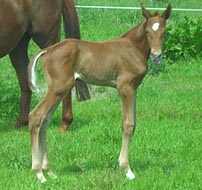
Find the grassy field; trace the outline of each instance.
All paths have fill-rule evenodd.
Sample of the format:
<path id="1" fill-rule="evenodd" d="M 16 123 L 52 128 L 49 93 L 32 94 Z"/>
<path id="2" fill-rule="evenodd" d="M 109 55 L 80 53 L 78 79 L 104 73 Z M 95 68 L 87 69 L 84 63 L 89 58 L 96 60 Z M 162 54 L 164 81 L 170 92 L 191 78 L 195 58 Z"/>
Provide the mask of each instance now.
<path id="1" fill-rule="evenodd" d="M 201 146 L 202 140 L 201 122 L 202 118 L 202 84 L 202 61 L 198 59 L 192 59 L 182 60 L 171 65 L 166 65 L 166 59 L 161 67 L 164 71 L 156 74 L 156 65 L 148 74 L 139 89 L 137 100 L 137 127 L 130 146 L 130 161 L 136 176 L 135 180 L 131 181 L 125 180 L 125 175 L 119 168 L 117 161 L 121 145 L 121 110 L 119 96 L 114 89 L 101 87 L 94 89 L 94 94 L 92 100 L 80 103 L 73 99 L 74 111 L 74 121 L 67 134 L 58 133 L 61 115 L 61 106 L 56 112 L 49 127 L 48 136 L 49 159 L 53 170 L 59 177 L 55 180 L 49 179 L 47 183 L 41 185 L 31 170 L 31 156 L 30 139 L 28 127 L 20 131 L 13 131 L 12 127 L 17 116 L 19 103 L 19 89 L 14 71 L 7 56 L 0 60 L 0 74 L 1 82 L 0 89 L 1 93 L 0 98 L 1 103 L 0 122 L 0 189 L 9 190 L 98 190 L 202 190 L 202 150 Z M 124 32 L 143 20 L 139 11 L 113 10 L 90 10 L 78 9 L 81 26 L 82 38 L 86 40 L 100 41 L 117 37 Z M 110 5 L 125 6 L 124 1 L 104 1 L 100 2 L 77 0 L 76 4 L 103 5 Z M 198 1 L 186 1 L 182 2 L 172 1 L 176 6 L 197 8 L 201 6 Z M 178 13 L 174 12 L 169 22 L 175 22 L 179 18 L 183 21 L 183 16 L 188 13 Z M 166 6 L 168 2 L 150 4 L 148 0 L 143 2 L 148 6 Z M 38 96 L 34 93 L 31 106 L 34 107 L 39 100 Z M 38 48 L 32 42 L 29 50 L 31 56 Z M 139 1 L 128 1 L 127 6 L 139 5 Z"/>
<path id="2" fill-rule="evenodd" d="M 0 179 L 0 187 L 5 189 L 59 189 L 86 189 L 127 190 L 131 189 L 154 190 L 162 189 L 169 190 L 177 189 L 182 190 L 200 190 L 202 185 L 202 168 L 201 157 L 202 151 L 201 144 L 202 134 L 201 130 L 202 108 L 201 95 L 202 97 L 201 77 L 202 67 L 198 61 L 190 61 L 167 67 L 165 72 L 155 76 L 147 76 L 139 90 L 137 101 L 137 128 L 130 147 L 130 160 L 137 177 L 134 181 L 127 181 L 124 175 L 119 168 L 117 160 L 120 149 L 121 139 L 121 112 L 118 94 L 113 90 L 98 95 L 90 101 L 81 103 L 74 101 L 74 121 L 68 134 L 60 134 L 57 129 L 59 122 L 61 113 L 60 109 L 55 113 L 50 127 L 48 133 L 48 141 L 50 156 L 50 161 L 54 170 L 58 176 L 58 180 L 49 180 L 46 184 L 42 185 L 38 182 L 35 176 L 31 171 L 31 161 L 30 144 L 28 127 L 19 132 L 11 130 L 11 120 L 1 120 L 0 125 L 1 141 L 0 146 L 1 152 Z"/>

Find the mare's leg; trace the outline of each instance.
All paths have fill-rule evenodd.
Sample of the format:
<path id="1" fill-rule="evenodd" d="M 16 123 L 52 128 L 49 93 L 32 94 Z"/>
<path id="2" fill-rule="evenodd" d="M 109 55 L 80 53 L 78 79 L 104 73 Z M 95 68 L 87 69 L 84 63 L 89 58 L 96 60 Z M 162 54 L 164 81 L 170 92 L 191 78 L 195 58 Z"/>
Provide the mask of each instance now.
<path id="1" fill-rule="evenodd" d="M 58 129 L 62 132 L 66 132 L 69 126 L 72 123 L 73 119 L 72 108 L 72 104 L 71 91 L 69 94 L 65 96 L 62 102 L 63 107 L 62 114 L 62 120 L 61 127 Z"/>
<path id="2" fill-rule="evenodd" d="M 24 125 L 27 125 L 28 123 L 28 116 L 30 109 L 31 91 L 28 85 L 28 81 L 27 68 L 29 61 L 27 50 L 30 37 L 29 35 L 25 34 L 20 42 L 16 48 L 9 54 L 12 64 L 14 67 L 16 71 L 20 87 L 21 91 L 20 110 L 17 122 L 16 121 L 15 127 L 16 129 L 20 128 Z"/>
<path id="3" fill-rule="evenodd" d="M 135 103 L 136 98 L 136 94 L 133 88 L 129 85 L 125 85 L 120 89 L 118 89 L 121 97 L 122 105 L 122 146 L 119 158 L 119 163 L 121 167 L 126 173 L 127 178 L 129 179 L 133 179 L 136 177 L 135 176 L 130 167 L 129 161 L 128 158 L 128 151 L 130 140 L 134 132 L 135 128 L 136 119 L 135 117 L 136 101 Z"/>

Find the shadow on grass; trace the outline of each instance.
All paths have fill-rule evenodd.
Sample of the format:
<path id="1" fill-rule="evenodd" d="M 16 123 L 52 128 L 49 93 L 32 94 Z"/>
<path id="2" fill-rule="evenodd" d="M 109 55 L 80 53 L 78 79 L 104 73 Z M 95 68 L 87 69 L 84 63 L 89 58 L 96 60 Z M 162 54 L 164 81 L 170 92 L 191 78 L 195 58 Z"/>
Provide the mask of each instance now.
<path id="1" fill-rule="evenodd" d="M 0 133 L 6 133 L 17 132 L 15 131 L 20 132 L 29 132 L 29 127 L 30 126 L 26 125 L 21 128 L 17 130 L 14 128 L 15 121 L 0 120 Z"/>
<path id="2" fill-rule="evenodd" d="M 0 133 L 3 132 L 12 132 L 10 131 L 14 130 L 14 122 L 12 122 L 4 120 L 0 120 Z"/>
<path id="3" fill-rule="evenodd" d="M 90 118 L 74 117 L 73 121 L 69 126 L 67 130 L 67 132 L 75 132 L 81 129 L 90 125 L 90 122 L 93 120 Z M 49 123 L 48 129 L 49 127 L 52 128 L 58 128 L 58 130 L 61 124 L 61 118 L 55 117 L 53 117 L 50 124 Z"/>
<path id="4" fill-rule="evenodd" d="M 109 169 L 109 168 L 105 166 L 106 165 L 100 162 L 95 162 L 95 161 L 83 163 L 79 163 L 76 161 L 73 163 L 67 164 L 67 165 L 60 169 L 59 173 L 64 176 L 64 175 L 73 174 L 80 174 L 94 170 L 96 171 L 99 170 L 99 171 L 104 169 L 106 169 L 104 170 Z M 113 165 L 111 168 L 112 169 L 114 169 Z"/>
<path id="5" fill-rule="evenodd" d="M 157 162 L 159 163 L 151 161 L 140 160 L 138 161 L 137 161 L 131 165 L 132 167 L 133 169 L 134 167 L 135 172 L 140 173 L 138 172 L 143 172 L 149 169 L 150 168 L 161 168 L 164 173 L 166 174 L 170 174 L 172 170 L 176 167 L 174 163 L 173 165 L 173 163 L 168 161 L 169 162 L 163 163 L 161 161 Z"/>

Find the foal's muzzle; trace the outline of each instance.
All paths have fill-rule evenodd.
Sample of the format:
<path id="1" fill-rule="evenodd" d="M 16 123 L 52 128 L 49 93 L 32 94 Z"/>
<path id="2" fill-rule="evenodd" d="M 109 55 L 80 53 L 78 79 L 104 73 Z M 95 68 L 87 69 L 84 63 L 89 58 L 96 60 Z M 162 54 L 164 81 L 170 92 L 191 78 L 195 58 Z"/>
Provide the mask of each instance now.
<path id="1" fill-rule="evenodd" d="M 152 48 L 151 52 L 150 57 L 153 62 L 157 64 L 160 64 L 162 59 L 162 51 L 160 50 L 153 50 Z"/>

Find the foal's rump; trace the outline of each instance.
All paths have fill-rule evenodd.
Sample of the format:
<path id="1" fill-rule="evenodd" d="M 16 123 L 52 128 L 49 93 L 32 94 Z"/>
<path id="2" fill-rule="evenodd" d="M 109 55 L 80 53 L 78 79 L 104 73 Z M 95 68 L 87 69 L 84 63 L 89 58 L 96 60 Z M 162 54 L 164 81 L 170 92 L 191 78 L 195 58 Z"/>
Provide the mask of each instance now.
<path id="1" fill-rule="evenodd" d="M 28 71 L 29 85 L 32 90 L 38 92 L 41 90 L 38 86 L 37 83 L 37 70 L 36 72 L 37 63 L 40 57 L 41 57 L 41 61 L 45 82 L 46 80 L 47 86 L 55 85 L 56 89 L 57 88 L 61 85 L 63 85 L 69 81 L 70 80 L 74 80 L 74 62 L 76 61 L 76 57 L 78 56 L 74 55 L 78 52 L 78 48 L 77 43 L 73 42 L 78 40 L 65 40 L 61 43 L 58 43 L 40 51 L 34 55 L 28 67 Z M 77 100 L 80 101 L 86 100 L 90 99 L 90 94 L 88 88 L 88 86 L 81 80 L 75 80 L 76 92 Z M 71 51 L 68 51 L 70 47 Z"/>

